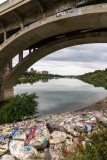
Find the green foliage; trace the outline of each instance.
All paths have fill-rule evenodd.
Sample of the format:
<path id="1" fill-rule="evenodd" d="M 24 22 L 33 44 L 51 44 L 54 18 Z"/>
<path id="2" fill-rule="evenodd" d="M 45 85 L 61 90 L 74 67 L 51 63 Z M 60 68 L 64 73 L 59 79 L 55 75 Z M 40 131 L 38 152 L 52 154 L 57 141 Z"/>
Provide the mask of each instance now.
<path id="1" fill-rule="evenodd" d="M 24 83 L 24 84 L 28 83 L 32 84 L 39 81 L 40 80 L 44 80 L 44 81 L 49 79 L 58 78 L 64 78 L 66 77 L 61 75 L 47 74 L 43 74 L 32 72 L 26 72 L 22 75 L 21 76 L 17 82 L 16 84 L 19 84 Z"/>
<path id="2" fill-rule="evenodd" d="M 102 87 L 106 89 L 107 89 L 107 69 L 103 70 L 104 71 L 100 70 L 97 70 L 94 72 L 83 74 L 85 75 L 78 76 L 79 79 L 87 83 L 94 85 L 96 87 Z"/>
<path id="3" fill-rule="evenodd" d="M 70 154 L 67 158 L 70 160 L 107 160 L 107 129 L 103 128 L 104 129 L 99 130 L 101 131 L 95 132 L 90 136 L 90 140 L 88 141 L 87 141 L 86 145 L 86 149 L 83 148 L 82 145 L 79 145 L 75 154 L 71 155 Z"/>
<path id="4" fill-rule="evenodd" d="M 31 116 L 37 113 L 38 113 L 38 102 L 35 100 L 38 98 L 35 93 L 30 94 L 24 93 L 23 94 L 19 94 L 9 99 L 9 102 L 2 107 L 0 111 L 0 123 L 11 123 L 15 121 L 19 121 L 26 116 Z"/>

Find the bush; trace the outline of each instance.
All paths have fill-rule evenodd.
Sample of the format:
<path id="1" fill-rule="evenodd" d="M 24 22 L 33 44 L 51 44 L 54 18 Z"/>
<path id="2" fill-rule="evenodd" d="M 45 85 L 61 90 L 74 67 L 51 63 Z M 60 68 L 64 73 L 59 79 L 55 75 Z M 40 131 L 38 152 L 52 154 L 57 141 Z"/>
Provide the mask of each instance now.
<path id="1" fill-rule="evenodd" d="M 13 97 L 8 100 L 9 102 L 2 107 L 0 111 L 0 123 L 11 123 L 15 121 L 19 121 L 26 116 L 31 116 L 37 113 L 38 113 L 38 102 L 35 100 L 38 98 L 35 93 L 30 94 L 24 93 L 23 94 L 19 94 Z"/>
<path id="2" fill-rule="evenodd" d="M 69 155 L 67 158 L 70 160 L 107 160 L 107 129 L 103 128 L 98 132 L 96 132 L 91 135 L 89 139 L 91 140 L 87 141 L 86 145 L 86 149 L 84 149 L 82 145 L 78 145 L 78 147 L 75 154 Z"/>

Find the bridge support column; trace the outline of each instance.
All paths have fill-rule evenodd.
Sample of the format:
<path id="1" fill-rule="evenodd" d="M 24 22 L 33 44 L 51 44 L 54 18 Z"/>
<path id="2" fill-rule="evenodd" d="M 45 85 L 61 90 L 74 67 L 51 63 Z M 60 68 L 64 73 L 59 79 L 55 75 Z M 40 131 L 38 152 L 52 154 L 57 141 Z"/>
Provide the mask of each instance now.
<path id="1" fill-rule="evenodd" d="M 29 49 L 29 55 L 31 53 L 31 49 Z"/>
<path id="2" fill-rule="evenodd" d="M 23 30 L 24 26 L 23 22 L 20 27 L 21 27 L 21 30 Z"/>
<path id="3" fill-rule="evenodd" d="M 0 74 L 0 101 L 3 101 L 9 98 L 14 96 L 14 89 L 4 89 L 2 84 L 3 82 L 3 81 L 8 74 L 12 68 L 12 59 L 4 68 L 2 72 Z"/>
<path id="4" fill-rule="evenodd" d="M 12 69 L 12 59 L 9 63 L 9 71 L 13 70 Z"/>
<path id="5" fill-rule="evenodd" d="M 19 62 L 21 62 L 23 58 L 23 52 L 19 53 Z"/>
<path id="6" fill-rule="evenodd" d="M 8 63 L 4 68 L 1 75 L 2 75 L 2 78 L 5 78 L 8 73 L 9 73 L 10 69 L 10 63 Z"/>
<path id="7" fill-rule="evenodd" d="M 0 92 L 0 101 L 5 101 L 5 100 L 14 96 L 14 89 L 2 89 L 1 87 Z"/>
<path id="8" fill-rule="evenodd" d="M 4 41 L 6 41 L 6 30 L 4 33 Z"/>

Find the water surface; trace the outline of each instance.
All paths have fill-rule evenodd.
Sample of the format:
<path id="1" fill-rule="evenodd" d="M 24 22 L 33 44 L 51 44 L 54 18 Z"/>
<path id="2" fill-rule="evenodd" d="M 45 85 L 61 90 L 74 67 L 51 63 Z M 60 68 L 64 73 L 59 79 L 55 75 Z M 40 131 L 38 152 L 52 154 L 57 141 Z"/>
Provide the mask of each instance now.
<path id="1" fill-rule="evenodd" d="M 28 84 L 30 83 L 18 85 L 14 87 L 14 92 L 15 94 L 22 93 L 26 92 L 31 93 L 35 92 L 39 98 L 38 97 L 39 107 L 39 112 L 40 114 L 57 113 L 70 112 L 80 109 L 89 105 L 107 96 L 107 90 L 106 90 L 103 88 L 102 87 L 96 88 L 92 85 L 85 83 L 77 79 L 73 79 L 62 78 L 58 79 L 54 79 L 50 80 L 46 83 L 39 82 L 32 84 L 34 85 Z"/>

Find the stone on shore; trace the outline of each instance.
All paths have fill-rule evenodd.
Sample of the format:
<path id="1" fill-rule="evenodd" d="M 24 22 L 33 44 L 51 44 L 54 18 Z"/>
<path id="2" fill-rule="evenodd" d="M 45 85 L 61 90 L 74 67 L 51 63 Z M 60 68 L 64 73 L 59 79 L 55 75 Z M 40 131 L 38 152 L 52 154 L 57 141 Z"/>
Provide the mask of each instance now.
<path id="1" fill-rule="evenodd" d="M 39 116 L 38 119 L 36 118 L 24 120 L 23 121 L 12 124 L 5 124 L 0 126 L 0 160 L 33 160 L 33 157 L 37 157 L 38 156 L 42 160 L 46 159 L 47 160 L 61 160 L 64 158 L 63 151 L 67 153 L 74 153 L 76 150 L 77 145 L 79 145 L 79 142 L 82 137 L 83 139 L 82 144 L 85 149 L 85 144 L 88 139 L 89 135 L 94 132 L 98 132 L 99 128 L 98 123 L 99 123 L 105 127 L 107 127 L 107 111 L 92 111 L 88 112 L 84 111 L 85 112 L 78 111 L 80 112 L 69 113 L 50 115 L 43 116 Z"/>

